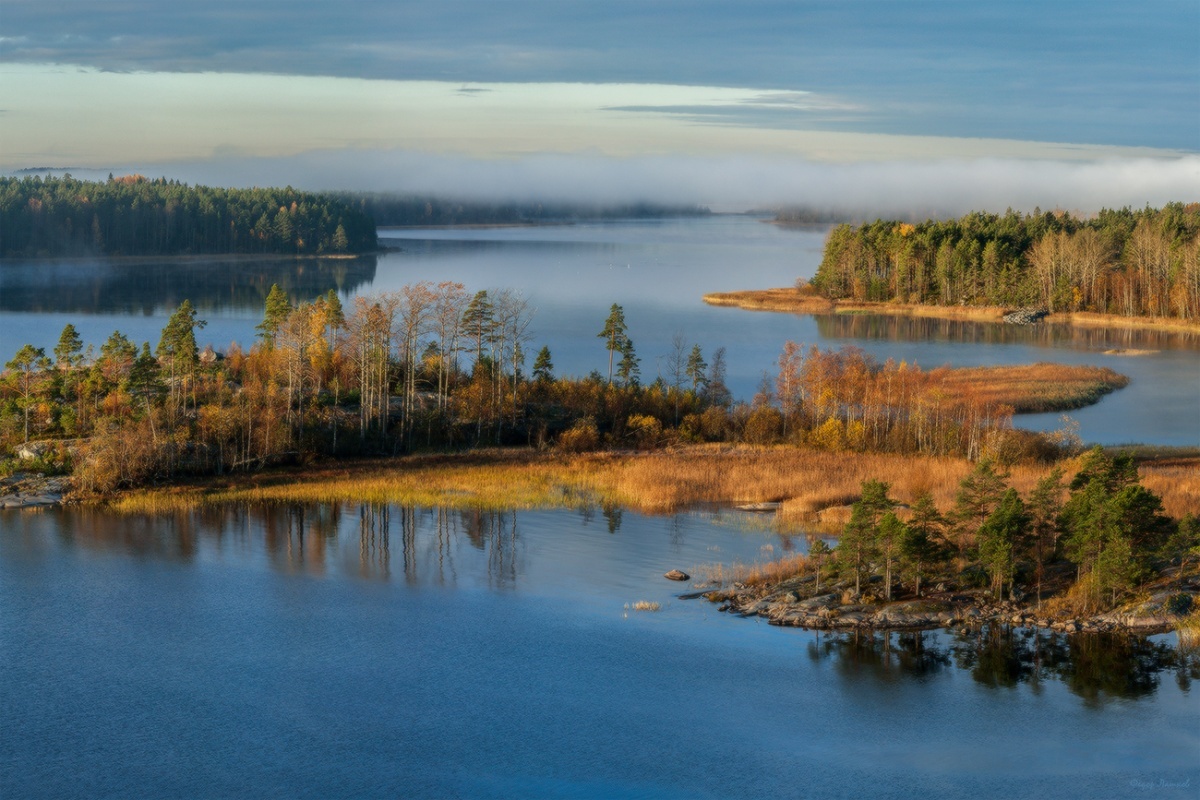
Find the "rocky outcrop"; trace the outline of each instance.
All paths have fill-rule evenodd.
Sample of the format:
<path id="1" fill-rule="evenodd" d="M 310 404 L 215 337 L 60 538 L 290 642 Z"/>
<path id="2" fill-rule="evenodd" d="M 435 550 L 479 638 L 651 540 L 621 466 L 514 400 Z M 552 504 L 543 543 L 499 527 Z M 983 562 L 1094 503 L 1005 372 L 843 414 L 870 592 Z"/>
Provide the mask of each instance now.
<path id="1" fill-rule="evenodd" d="M 9 509 L 53 506 L 61 504 L 65 495 L 70 491 L 70 479 L 66 477 L 49 477 L 18 473 L 10 477 L 0 480 L 0 509 Z"/>
<path id="2" fill-rule="evenodd" d="M 936 592 L 926 597 L 885 603 L 876 601 L 869 596 L 857 597 L 833 593 L 802 597 L 811 593 L 810 579 L 801 579 L 770 587 L 752 587 L 741 584 L 684 595 L 683 599 L 701 596 L 720 605 L 719 610 L 740 615 L 765 618 L 769 624 L 818 630 L 859 629 L 886 630 L 915 630 L 939 628 L 974 627 L 987 623 L 1026 627 L 1038 627 L 1065 633 L 1122 631 L 1140 633 L 1153 633 L 1172 630 L 1175 618 L 1165 610 L 1166 596 L 1137 607 L 1082 619 L 1051 619 L 1016 601 L 994 602 L 986 592 L 949 593 Z"/>
<path id="3" fill-rule="evenodd" d="M 664 574 L 664 577 L 670 580 L 677 581 L 686 581 L 691 578 L 688 574 L 677 569 L 672 569 L 672 570 Z"/>
<path id="4" fill-rule="evenodd" d="M 1005 314 L 1002 318 L 1005 323 L 1017 325 L 1031 325 L 1039 322 L 1048 315 L 1048 311 L 1044 309 L 1019 309 Z"/>

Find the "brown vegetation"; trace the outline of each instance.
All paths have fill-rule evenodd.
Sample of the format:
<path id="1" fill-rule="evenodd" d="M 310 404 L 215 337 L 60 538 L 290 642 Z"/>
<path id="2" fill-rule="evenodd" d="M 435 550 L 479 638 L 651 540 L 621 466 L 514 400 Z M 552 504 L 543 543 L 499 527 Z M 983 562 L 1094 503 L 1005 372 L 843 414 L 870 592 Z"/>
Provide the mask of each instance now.
<path id="1" fill-rule="evenodd" d="M 807 284 L 798 288 L 792 287 L 705 294 L 702 300 L 709 305 L 733 307 L 749 310 L 804 314 L 863 313 L 1000 323 L 1012 307 L 994 306 L 944 306 L 929 304 L 840 299 L 832 300 L 819 296 Z M 1050 313 L 1041 321 L 1045 324 L 1090 327 L 1104 327 L 1200 333 L 1200 321 L 1174 318 L 1127 316 L 1086 312 Z"/>
<path id="2" fill-rule="evenodd" d="M 722 445 L 695 445 L 667 451 L 643 453 L 595 453 L 569 456 L 525 450 L 491 450 L 453 456 L 417 456 L 384 460 L 365 460 L 299 470 L 280 470 L 224 479 L 196 481 L 171 488 L 129 492 L 114 503 L 116 510 L 149 513 L 227 502 L 317 502 L 374 501 L 457 507 L 534 508 L 613 503 L 648 513 L 669 513 L 704 503 L 781 501 L 780 521 L 812 525 L 819 511 L 857 500 L 862 482 L 880 474 L 891 476 L 894 497 L 905 505 L 927 491 L 940 506 L 952 505 L 958 484 L 973 468 L 966 459 L 880 454 L 838 453 L 788 446 L 763 448 Z M 1200 506 L 1200 457 L 1177 465 L 1145 464 L 1140 471 L 1145 485 L 1163 498 L 1165 513 L 1178 517 Z M 1030 491 L 1046 470 L 1044 466 L 1028 464 L 1009 467 L 1009 484 L 1023 493 Z"/>

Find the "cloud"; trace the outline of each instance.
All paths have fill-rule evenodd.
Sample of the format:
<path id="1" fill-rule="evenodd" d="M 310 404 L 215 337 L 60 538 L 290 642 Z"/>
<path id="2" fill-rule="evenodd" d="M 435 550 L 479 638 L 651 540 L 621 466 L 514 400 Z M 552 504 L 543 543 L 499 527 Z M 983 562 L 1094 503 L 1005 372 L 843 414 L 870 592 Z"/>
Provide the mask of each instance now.
<path id="1" fill-rule="evenodd" d="M 1087 213 L 1106 207 L 1160 205 L 1174 201 L 1200 201 L 1200 155 L 1158 159 L 1120 158 L 1081 162 L 1023 159 L 889 161 L 840 164 L 776 157 L 645 157 L 618 159 L 594 155 L 547 155 L 505 160 L 489 160 L 402 151 L 352 151 L 340 150 L 277 158 L 234 158 L 137 168 L 141 171 L 220 185 L 260 185 L 283 184 L 318 190 L 354 189 L 489 200 L 530 199 L 607 203 L 639 201 L 706 204 L 715 210 L 734 211 L 790 205 L 855 214 L 942 216 L 975 210 L 993 211 L 1062 208 Z"/>
<path id="2" fill-rule="evenodd" d="M 537 0 L 446 0 L 436 3 L 359 0 L 351 5 L 312 0 L 212 0 L 165 3 L 160 0 L 5 0 L 0 62 L 71 63 L 112 71 L 219 72 L 465 82 L 653 83 L 704 86 L 756 86 L 780 93 L 766 104 L 805 109 L 799 88 L 874 112 L 868 115 L 843 114 L 829 121 L 851 131 L 1058 141 L 1197 150 L 1200 66 L 1195 57 L 1195 32 L 1200 24 L 1200 3 L 1184 0 L 1153 9 L 1125 0 L 1094 0 L 1083 14 L 1077 4 L 946 3 L 942 0 L 808 0 L 804 2 L 738 4 L 720 0 L 611 0 L 598 4 Z"/>

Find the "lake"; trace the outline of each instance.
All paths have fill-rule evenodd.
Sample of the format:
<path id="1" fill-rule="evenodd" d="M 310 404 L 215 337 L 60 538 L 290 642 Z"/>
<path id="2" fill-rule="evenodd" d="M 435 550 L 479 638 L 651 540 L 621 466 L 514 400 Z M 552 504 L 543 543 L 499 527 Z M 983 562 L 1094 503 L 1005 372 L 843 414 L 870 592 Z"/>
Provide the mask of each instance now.
<path id="1" fill-rule="evenodd" d="M 701 579 L 713 565 L 765 561 L 809 546 L 806 537 L 774 532 L 762 517 L 719 508 L 657 518 L 612 508 L 491 513 L 344 505 L 229 509 L 156 517 L 126 517 L 88 510 L 0 511 L 0 797 L 882 797 L 1194 797 L 1200 782 L 1200 666 L 1177 650 L 1174 637 L 1066 637 L 1005 630 L 882 635 L 818 634 L 725 615 L 661 575 L 678 567 Z M 1027 328 L 857 315 L 811 317 L 707 307 L 699 301 L 705 292 L 787 285 L 816 271 L 826 230 L 779 228 L 752 217 L 721 217 L 476 230 L 382 230 L 387 254 L 346 260 L 215 258 L 0 263 L 0 339 L 8 358 L 24 342 L 51 349 L 68 321 L 96 346 L 115 329 L 153 345 L 172 310 L 187 297 L 208 321 L 199 338 L 216 346 L 251 342 L 272 282 L 304 301 L 335 288 L 345 300 L 426 279 L 519 290 L 535 305 L 533 349 L 549 344 L 559 374 L 584 375 L 607 364 L 599 332 L 612 302 L 623 305 L 646 381 L 654 379 L 677 332 L 706 351 L 726 347 L 733 392 L 748 399 L 787 339 L 828 347 L 848 345 L 927 367 L 1038 361 L 1105 364 L 1132 377 L 1132 385 L 1073 415 L 1086 441 L 1200 445 L 1200 347 L 1195 339 L 1164 334 Z M 1058 427 L 1058 414 L 1018 418 L 1030 427 Z M 1114 347 L 1156 351 L 1137 358 L 1103 354 Z M 657 611 L 632 610 L 638 600 L 660 604 Z"/>
<path id="2" fill-rule="evenodd" d="M 926 368 L 1046 361 L 1107 366 L 1131 377 L 1131 385 L 1089 408 L 1071 412 L 1086 442 L 1200 445 L 1200 337 L 1114 330 L 1066 331 L 1044 326 L 1025 327 L 860 315 L 803 316 L 704 306 L 700 297 L 709 292 L 791 285 L 816 273 L 828 228 L 783 228 L 750 216 L 715 216 L 706 218 L 586 223 L 558 226 L 476 229 L 382 229 L 380 242 L 396 251 L 360 259 L 198 258 L 165 261 L 150 259 L 0 262 L 0 338 L 8 359 L 25 341 L 51 351 L 65 323 L 74 323 L 85 340 L 98 346 L 114 329 L 153 347 L 170 314 L 184 298 L 192 300 L 208 323 L 197 337 L 221 350 L 231 342 L 252 343 L 270 285 L 277 282 L 296 300 L 310 300 L 332 288 L 348 303 L 356 295 L 395 290 L 420 280 L 463 282 L 469 290 L 510 288 L 521 292 L 535 309 L 529 354 L 548 344 L 558 373 L 579 376 L 607 368 L 607 354 L 598 335 L 612 303 L 622 304 L 646 383 L 664 371 L 674 335 L 701 345 L 707 357 L 718 347 L 726 347 L 730 386 L 737 398 L 751 399 L 765 371 L 774 373 L 785 340 L 828 347 L 858 346 L 879 359 L 903 359 Z M 1045 430 L 1062 427 L 1058 413 L 1019 417 L 1018 425 Z M 1154 354 L 1135 357 L 1104 354 L 1111 349 L 1154 350 Z"/>
<path id="3" fill-rule="evenodd" d="M 247 509 L 127 519 L 90 511 L 0 512 L 0 687 L 0 794 L 6 797 L 742 797 L 1131 797 L 1139 781 L 1155 785 L 1155 796 L 1192 797 L 1200 781 L 1199 662 L 1177 653 L 1173 634 L 1147 639 L 1064 637 L 1041 633 L 834 635 L 778 628 L 720 613 L 705 600 L 682 600 L 662 572 L 679 567 L 699 578 L 711 563 L 755 562 L 807 547 L 806 539 L 773 533 L 754 516 L 730 511 L 649 517 L 613 509 L 489 513 L 348 505 Z M 626 606 L 641 600 L 659 603 L 662 610 L 637 612 Z"/>

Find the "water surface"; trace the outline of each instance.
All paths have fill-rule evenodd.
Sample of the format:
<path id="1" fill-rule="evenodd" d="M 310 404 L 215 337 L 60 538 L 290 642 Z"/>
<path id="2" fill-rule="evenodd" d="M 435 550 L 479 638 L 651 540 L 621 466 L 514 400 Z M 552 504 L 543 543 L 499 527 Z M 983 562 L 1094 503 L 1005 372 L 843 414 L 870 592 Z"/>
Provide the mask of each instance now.
<path id="1" fill-rule="evenodd" d="M 784 538 L 736 512 L 653 517 L 613 510 L 480 513 L 346 505 L 231 510 L 129 519 L 92 511 L 0 512 L 0 796 L 573 797 L 1052 797 L 1125 798 L 1137 783 L 1200 783 L 1200 705 L 1196 663 L 1179 658 L 1171 636 L 1106 642 L 1012 633 L 828 636 L 718 614 L 710 603 L 676 599 L 681 587 L 660 577 L 665 570 L 772 557 L 807 545 L 803 538 Z M 627 610 L 636 599 L 660 602 L 658 613 Z M 1167 787 L 1157 796 L 1194 797 L 1193 790 Z"/>
<path id="2" fill-rule="evenodd" d="M 360 259 L 218 259 L 28 262 L 0 262 L 0 339 L 11 354 L 26 341 L 51 351 L 65 323 L 74 323 L 86 341 L 98 345 L 115 329 L 153 346 L 174 307 L 190 298 L 209 322 L 198 338 L 222 350 L 231 342 L 252 343 L 270 284 L 279 283 L 296 300 L 309 300 L 334 288 L 348 305 L 356 295 L 395 290 L 420 280 L 463 282 L 469 290 L 511 288 L 520 291 L 535 309 L 527 353 L 549 345 L 558 374 L 580 376 L 607 369 L 607 354 L 598 335 L 612 303 L 622 305 L 641 364 L 643 383 L 665 373 L 674 335 L 701 345 L 706 355 L 724 346 L 734 396 L 751 399 L 765 372 L 774 373 L 785 340 L 830 347 L 858 345 L 879 359 L 900 358 L 924 367 L 1049 362 L 1105 365 L 1131 377 L 1131 385 L 1091 408 L 1073 413 L 1085 441 L 1200 445 L 1200 338 L 1149 332 L 1085 331 L 855 315 L 817 317 L 706 307 L 700 299 L 707 292 L 786 286 L 813 275 L 820 261 L 827 227 L 786 229 L 753 217 L 716 216 L 708 218 L 585 223 L 573 225 L 482 229 L 382 229 L 381 242 L 395 251 Z M 1059 414 L 1019 418 L 1020 425 L 1041 429 L 1060 427 Z M 1151 355 L 1136 357 L 1105 354 L 1110 349 L 1153 350 Z"/>

